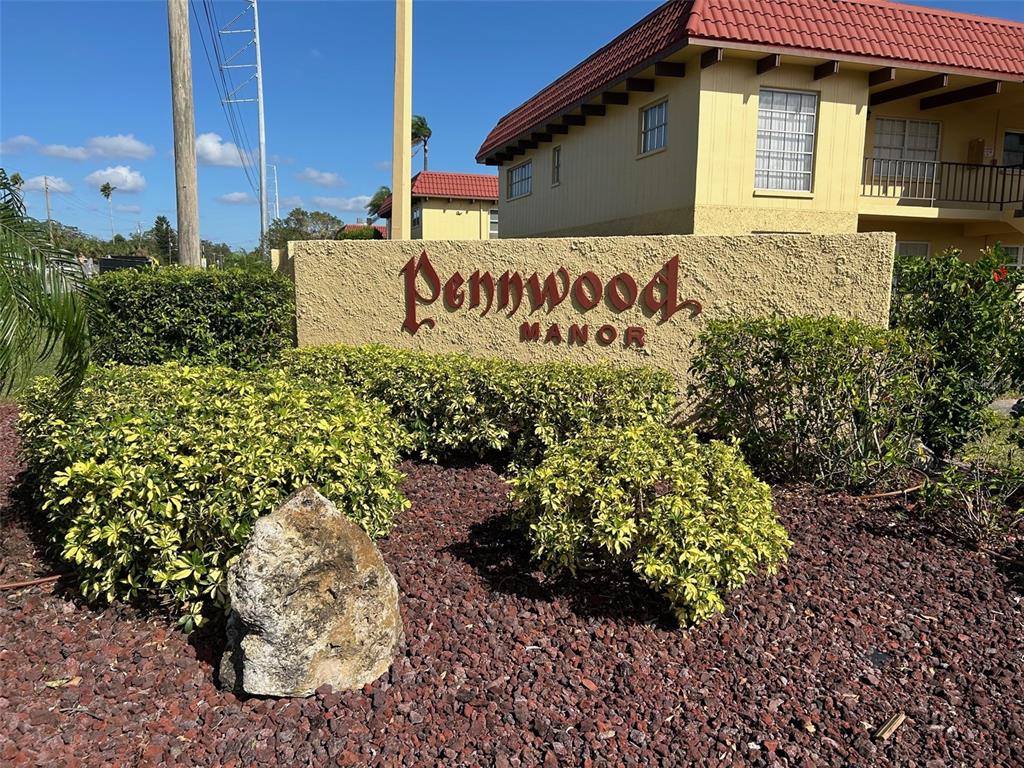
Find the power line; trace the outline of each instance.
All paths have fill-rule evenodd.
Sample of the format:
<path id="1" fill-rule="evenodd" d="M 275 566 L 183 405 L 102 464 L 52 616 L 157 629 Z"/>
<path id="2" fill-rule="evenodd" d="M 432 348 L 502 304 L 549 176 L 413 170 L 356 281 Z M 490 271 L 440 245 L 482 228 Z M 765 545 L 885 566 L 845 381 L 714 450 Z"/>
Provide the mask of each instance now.
<path id="1" fill-rule="evenodd" d="M 242 168 L 251 189 L 256 193 L 256 185 L 247 163 L 246 152 L 242 144 L 238 125 L 239 117 L 236 113 L 236 107 L 226 101 L 227 85 L 221 65 L 222 58 L 214 19 L 211 14 L 210 4 L 204 0 L 204 9 L 207 27 L 211 38 L 210 46 L 207 45 L 206 36 L 199 21 L 199 15 L 196 9 L 194 0 L 190 0 L 197 23 L 204 52 L 208 65 L 229 130 L 236 147 L 238 147 L 241 155 Z M 217 62 L 216 69 L 209 52 L 212 46 Z"/>

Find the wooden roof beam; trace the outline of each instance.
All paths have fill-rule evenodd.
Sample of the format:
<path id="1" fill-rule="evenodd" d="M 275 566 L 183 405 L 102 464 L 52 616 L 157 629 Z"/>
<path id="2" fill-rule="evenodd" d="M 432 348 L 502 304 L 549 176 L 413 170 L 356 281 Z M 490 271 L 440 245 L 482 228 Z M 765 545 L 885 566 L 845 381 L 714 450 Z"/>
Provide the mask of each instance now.
<path id="1" fill-rule="evenodd" d="M 893 67 L 885 67 L 871 72 L 869 76 L 869 87 L 875 87 L 895 80 L 897 70 Z"/>
<path id="2" fill-rule="evenodd" d="M 533 132 L 530 138 L 534 141 L 539 143 L 550 142 L 552 138 L 551 134 L 546 132 Z"/>
<path id="3" fill-rule="evenodd" d="M 538 143 L 531 139 L 520 139 L 518 142 L 518 147 L 521 149 L 535 149 L 538 147 Z"/>
<path id="4" fill-rule="evenodd" d="M 700 61 L 700 66 L 702 70 L 721 62 L 724 57 L 724 50 L 721 48 L 711 48 L 701 54 Z"/>
<path id="5" fill-rule="evenodd" d="M 756 71 L 759 76 L 764 74 L 781 66 L 781 54 L 770 54 L 758 60 L 756 64 Z"/>
<path id="6" fill-rule="evenodd" d="M 874 93 L 869 96 L 869 106 L 872 107 L 947 87 L 948 86 L 949 76 L 945 74 L 938 74 L 923 79 L 907 83 L 879 92 Z"/>
<path id="7" fill-rule="evenodd" d="M 584 116 L 604 116 L 606 113 L 606 107 L 602 104 L 583 104 L 581 108 Z"/>
<path id="8" fill-rule="evenodd" d="M 568 126 L 564 124 L 548 123 L 545 127 L 545 131 L 550 134 L 567 134 L 569 130 Z"/>
<path id="9" fill-rule="evenodd" d="M 990 81 L 922 98 L 919 106 L 922 111 L 984 97 L 999 94 L 1002 86 L 1002 81 Z"/>
<path id="10" fill-rule="evenodd" d="M 823 63 L 814 67 L 813 74 L 813 79 L 816 81 L 835 75 L 839 73 L 839 62 L 834 60 Z"/>
<path id="11" fill-rule="evenodd" d="M 584 126 L 586 123 L 586 115 L 567 114 L 562 117 L 562 123 L 566 126 Z"/>
<path id="12" fill-rule="evenodd" d="M 655 65 L 655 75 L 658 77 L 685 77 L 685 63 L 669 62 L 657 62 Z"/>
<path id="13" fill-rule="evenodd" d="M 655 89 L 655 80 L 651 78 L 640 78 L 628 78 L 626 81 L 626 91 L 645 92 L 653 92 Z"/>
<path id="14" fill-rule="evenodd" d="M 602 104 L 609 105 L 627 105 L 629 102 L 629 94 L 624 91 L 607 91 L 602 94 Z"/>

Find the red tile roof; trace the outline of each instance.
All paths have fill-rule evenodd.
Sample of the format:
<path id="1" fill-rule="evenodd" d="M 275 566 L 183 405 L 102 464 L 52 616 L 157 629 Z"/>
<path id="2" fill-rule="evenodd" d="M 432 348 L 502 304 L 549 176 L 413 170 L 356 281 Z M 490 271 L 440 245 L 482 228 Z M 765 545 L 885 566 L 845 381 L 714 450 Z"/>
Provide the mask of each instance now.
<path id="1" fill-rule="evenodd" d="M 385 237 L 387 237 L 387 227 L 383 225 L 357 224 L 345 224 L 343 228 L 346 231 L 350 231 L 357 230 L 372 226 Z"/>
<path id="2" fill-rule="evenodd" d="M 498 200 L 498 179 L 496 175 L 484 174 L 457 173 L 434 171 L 423 171 L 416 174 L 412 180 L 411 197 L 426 197 L 491 200 Z M 385 216 L 391 212 L 391 197 L 389 196 L 381 206 L 380 215 Z"/>
<path id="3" fill-rule="evenodd" d="M 539 131 L 544 124 L 689 43 L 747 44 L 930 66 L 1009 79 L 1024 79 L 1024 24 L 1016 22 L 878 0 L 669 0 L 621 35 L 501 119 L 482 144 L 477 155 L 478 162 L 528 131 Z"/>

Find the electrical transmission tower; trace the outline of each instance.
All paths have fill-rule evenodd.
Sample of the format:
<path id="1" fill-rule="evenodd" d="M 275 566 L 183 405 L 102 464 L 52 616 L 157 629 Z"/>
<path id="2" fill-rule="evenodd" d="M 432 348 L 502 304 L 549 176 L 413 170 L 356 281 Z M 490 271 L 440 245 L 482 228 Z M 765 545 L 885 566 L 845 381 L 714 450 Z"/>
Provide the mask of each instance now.
<path id="1" fill-rule="evenodd" d="M 255 103 L 257 108 L 258 130 L 258 151 L 261 248 L 266 256 L 266 237 L 268 226 L 268 204 L 262 67 L 258 11 L 257 0 L 246 0 L 246 6 L 229 22 L 217 30 L 220 40 L 219 49 L 227 50 L 231 40 L 237 35 L 251 36 L 242 45 L 234 44 L 234 53 L 222 58 L 218 56 L 221 72 L 233 89 L 228 92 L 226 84 L 223 99 L 226 106 L 244 103 Z M 253 69 L 252 75 L 237 85 L 229 70 L 242 70 Z M 255 83 L 255 97 L 244 97 L 243 93 L 251 83 Z M 246 52 L 253 50 L 253 60 L 247 61 Z M 243 156 L 242 160 L 245 164 L 248 159 Z"/>

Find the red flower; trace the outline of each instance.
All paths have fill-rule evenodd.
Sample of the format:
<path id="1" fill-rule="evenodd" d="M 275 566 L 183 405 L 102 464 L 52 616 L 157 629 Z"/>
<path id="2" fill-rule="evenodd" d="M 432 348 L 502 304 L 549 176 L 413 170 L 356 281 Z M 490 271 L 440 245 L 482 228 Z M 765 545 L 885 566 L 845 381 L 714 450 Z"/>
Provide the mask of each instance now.
<path id="1" fill-rule="evenodd" d="M 1008 276 L 1008 268 L 1004 264 L 1000 269 L 993 271 L 992 275 L 995 282 L 999 282 L 1004 279 Z"/>

